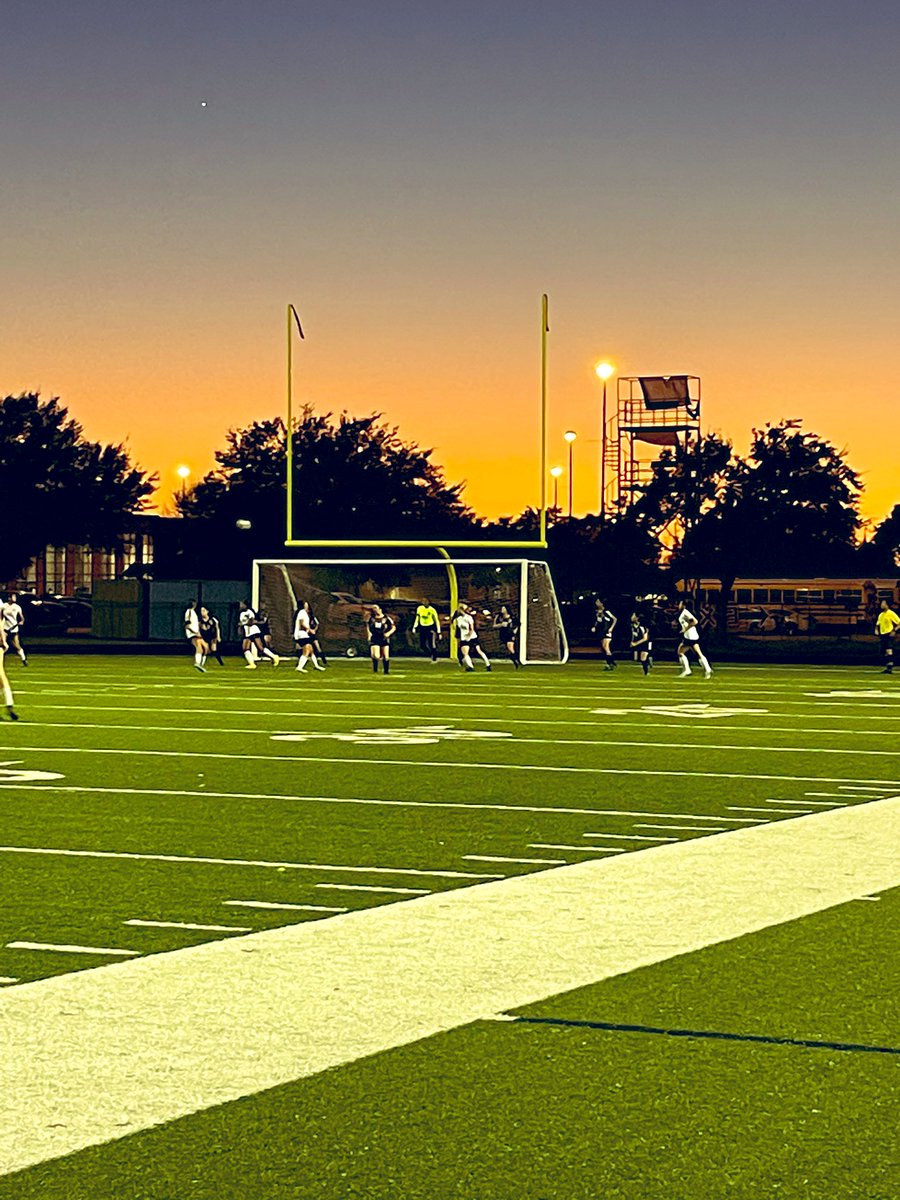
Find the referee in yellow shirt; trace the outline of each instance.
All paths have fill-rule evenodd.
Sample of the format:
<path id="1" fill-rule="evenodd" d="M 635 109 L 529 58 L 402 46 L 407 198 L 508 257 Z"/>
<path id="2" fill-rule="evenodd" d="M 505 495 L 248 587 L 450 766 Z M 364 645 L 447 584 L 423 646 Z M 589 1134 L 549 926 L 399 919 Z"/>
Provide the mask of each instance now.
<path id="1" fill-rule="evenodd" d="M 891 608 L 889 602 L 883 598 L 880 603 L 880 611 L 876 620 L 876 630 L 878 634 L 885 665 L 882 673 L 892 674 L 893 668 L 893 646 L 895 630 L 900 626 L 900 618 Z"/>
<path id="2" fill-rule="evenodd" d="M 440 619 L 436 610 L 427 599 L 423 599 L 417 608 L 413 628 L 414 633 L 418 631 L 420 648 L 423 654 L 430 655 L 432 662 L 436 662 L 438 658 L 437 646 L 440 639 Z"/>

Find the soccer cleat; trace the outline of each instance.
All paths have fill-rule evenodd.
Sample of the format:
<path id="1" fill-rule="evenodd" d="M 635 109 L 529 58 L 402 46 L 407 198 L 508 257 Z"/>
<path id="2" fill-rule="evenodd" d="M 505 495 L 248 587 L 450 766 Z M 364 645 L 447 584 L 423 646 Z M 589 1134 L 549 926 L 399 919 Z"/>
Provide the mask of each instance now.
<path id="1" fill-rule="evenodd" d="M 256 663 L 251 662 L 246 664 L 246 669 L 256 670 Z"/>
<path id="2" fill-rule="evenodd" d="M 273 659 L 273 668 L 277 667 L 280 664 L 281 660 L 280 656 L 275 655 Z"/>
<path id="3" fill-rule="evenodd" d="M 492 669 L 491 663 L 486 666 L 486 671 L 490 672 Z"/>
<path id="4" fill-rule="evenodd" d="M 327 668 L 317 663 L 315 664 L 314 665 L 314 669 L 319 671 L 323 671 Z"/>
<path id="5" fill-rule="evenodd" d="M 202 673 L 205 673 L 206 669 L 200 664 L 196 663 L 192 665 L 194 665 L 196 669 Z"/>
<path id="6" fill-rule="evenodd" d="M 6 707 L 11 720 L 16 721 L 20 718 L 12 706 L 11 705 Z"/>
<path id="7" fill-rule="evenodd" d="M 683 670 L 679 673 L 678 678 L 684 678 L 689 676 L 693 673 L 689 670 Z"/>
<path id="8" fill-rule="evenodd" d="M 713 676 L 713 672 L 711 669 L 705 672 L 705 679 L 709 679 Z"/>
<path id="9" fill-rule="evenodd" d="M 298 665 L 295 669 L 297 672 L 304 673 L 306 668 L 302 665 Z"/>

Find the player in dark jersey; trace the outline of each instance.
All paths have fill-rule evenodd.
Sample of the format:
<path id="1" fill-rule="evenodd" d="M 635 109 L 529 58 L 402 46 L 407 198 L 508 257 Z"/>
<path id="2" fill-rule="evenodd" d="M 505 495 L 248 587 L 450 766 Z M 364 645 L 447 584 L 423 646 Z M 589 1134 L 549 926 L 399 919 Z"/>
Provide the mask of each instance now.
<path id="1" fill-rule="evenodd" d="M 518 645 L 519 625 L 508 606 L 502 605 L 494 617 L 493 626 L 497 633 L 501 645 L 505 647 L 511 661 L 516 669 L 522 666 L 518 653 Z"/>
<path id="2" fill-rule="evenodd" d="M 643 674 L 647 676 L 652 665 L 652 642 L 649 629 L 641 620 L 639 614 L 631 613 L 631 634 L 630 647 L 635 653 L 642 666 Z"/>
<path id="3" fill-rule="evenodd" d="M 390 659 L 390 639 L 396 628 L 396 624 L 392 617 L 383 613 L 379 605 L 373 605 L 366 626 L 372 664 L 373 672 L 378 673 L 378 662 L 382 661 L 383 674 L 389 673 Z"/>
<path id="4" fill-rule="evenodd" d="M 605 670 L 614 670 L 617 664 L 612 654 L 611 647 L 612 635 L 617 623 L 617 619 L 614 614 L 607 609 L 604 602 L 598 598 L 595 602 L 595 619 L 591 631 L 599 635 L 601 652 L 605 659 Z"/>
<path id="5" fill-rule="evenodd" d="M 200 633 L 204 646 L 204 662 L 207 655 L 213 655 L 220 666 L 225 666 L 219 650 L 219 645 L 221 638 L 220 622 L 204 605 L 199 608 L 199 623 Z"/>

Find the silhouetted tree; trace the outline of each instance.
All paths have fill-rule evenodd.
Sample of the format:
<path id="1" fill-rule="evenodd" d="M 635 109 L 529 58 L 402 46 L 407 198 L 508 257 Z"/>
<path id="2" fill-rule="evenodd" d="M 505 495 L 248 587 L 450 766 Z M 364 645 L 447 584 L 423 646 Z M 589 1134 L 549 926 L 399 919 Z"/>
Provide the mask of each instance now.
<path id="1" fill-rule="evenodd" d="M 877 526 L 870 545 L 878 552 L 879 567 L 889 573 L 895 572 L 900 564 L 900 504 L 896 504 L 893 508 L 891 513 Z"/>
<path id="2" fill-rule="evenodd" d="M 316 414 L 307 406 L 298 418 L 292 435 L 294 484 L 293 507 L 293 537 L 321 540 L 419 538 L 440 542 L 441 538 L 467 537 L 479 526 L 473 512 L 460 500 L 463 484 L 447 485 L 440 467 L 431 462 L 431 452 L 402 441 L 396 428 L 381 423 L 378 413 L 358 419 L 348 415 Z M 228 432 L 226 446 L 215 454 L 218 466 L 177 503 L 183 515 L 203 523 L 202 532 L 207 546 L 251 547 L 255 556 L 282 554 L 285 532 L 285 423 L 278 418 Z M 243 539 L 235 533 L 235 521 L 251 521 L 252 536 Z"/>
<path id="3" fill-rule="evenodd" d="M 56 397 L 43 401 L 36 392 L 0 398 L 0 510 L 6 515 L 0 526 L 0 578 L 13 579 L 45 545 L 87 544 L 100 548 L 111 548 L 131 526 L 131 520 L 154 489 L 154 479 L 133 466 L 124 447 L 90 442 Z"/>

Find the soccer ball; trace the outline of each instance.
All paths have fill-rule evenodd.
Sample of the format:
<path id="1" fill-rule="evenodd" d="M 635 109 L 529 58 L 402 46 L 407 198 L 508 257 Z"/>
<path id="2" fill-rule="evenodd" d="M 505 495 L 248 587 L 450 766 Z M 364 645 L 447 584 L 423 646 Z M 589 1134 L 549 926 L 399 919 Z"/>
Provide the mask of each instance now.
<path id="1" fill-rule="evenodd" d="M 240 518 L 235 521 L 236 528 L 240 530 L 249 530 L 251 527 L 251 520 L 244 518 Z"/>
<path id="2" fill-rule="evenodd" d="M 345 653 L 346 657 L 351 658 L 356 657 L 357 653 L 356 649 L 352 646 L 347 646 Z"/>

